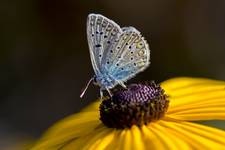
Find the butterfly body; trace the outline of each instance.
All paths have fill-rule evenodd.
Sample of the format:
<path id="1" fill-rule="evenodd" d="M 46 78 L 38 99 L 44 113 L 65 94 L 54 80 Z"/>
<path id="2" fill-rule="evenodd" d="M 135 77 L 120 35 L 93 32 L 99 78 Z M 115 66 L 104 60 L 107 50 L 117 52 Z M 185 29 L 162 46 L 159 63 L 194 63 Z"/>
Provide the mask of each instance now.
<path id="1" fill-rule="evenodd" d="M 150 51 L 147 43 L 141 35 L 139 31 L 133 27 L 126 27 L 120 28 L 120 26 L 113 21 L 99 14 L 89 14 L 87 21 L 87 35 L 92 65 L 95 73 L 94 79 L 97 85 L 99 85 L 101 90 L 105 90 L 110 91 L 108 90 L 112 88 L 119 84 L 125 87 L 124 82 L 133 77 L 138 73 L 142 71 L 148 67 L 150 63 Z"/>
<path id="2" fill-rule="evenodd" d="M 102 90 L 110 89 L 114 87 L 116 84 L 116 82 L 114 78 L 110 77 L 108 73 L 103 73 L 101 74 L 100 74 L 96 76 L 95 77 L 94 81 L 95 81 L 94 83 L 100 87 L 101 87 Z"/>

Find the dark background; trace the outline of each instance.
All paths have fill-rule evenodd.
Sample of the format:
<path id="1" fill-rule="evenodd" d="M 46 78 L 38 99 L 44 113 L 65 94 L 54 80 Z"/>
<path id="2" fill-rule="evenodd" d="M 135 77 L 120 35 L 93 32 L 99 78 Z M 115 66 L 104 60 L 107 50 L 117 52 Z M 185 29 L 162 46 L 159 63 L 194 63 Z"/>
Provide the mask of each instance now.
<path id="1" fill-rule="evenodd" d="M 0 5 L 0 71 L 0 148 L 8 144 L 8 145 L 22 138 L 35 138 L 40 136 L 42 132 L 50 126 L 56 121 L 70 114 L 77 112 L 83 107 L 98 97 L 99 92 L 97 87 L 90 86 L 83 100 L 79 98 L 80 92 L 88 79 L 93 76 L 93 71 L 90 60 L 86 35 L 86 18 L 89 13 L 100 13 L 115 21 L 122 26 L 134 26 L 142 33 L 150 44 L 151 52 L 151 65 L 145 72 L 138 75 L 128 82 L 134 82 L 148 80 L 153 80 L 160 82 L 172 77 L 182 76 L 209 77 L 215 79 L 225 80 L 225 0 L 219 0 L 215 1 L 209 0 L 189 0 L 185 1 L 175 0 L 137 0 L 139 1 L 125 0 L 120 1 L 112 0 L 91 0 L 1 0 Z"/>

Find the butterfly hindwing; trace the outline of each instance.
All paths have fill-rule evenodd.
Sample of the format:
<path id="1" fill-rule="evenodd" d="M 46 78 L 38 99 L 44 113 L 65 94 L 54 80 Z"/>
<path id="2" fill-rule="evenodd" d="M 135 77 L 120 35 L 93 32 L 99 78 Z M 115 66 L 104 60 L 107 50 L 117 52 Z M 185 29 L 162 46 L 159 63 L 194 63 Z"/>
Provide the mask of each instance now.
<path id="1" fill-rule="evenodd" d="M 138 73 L 142 71 L 147 68 L 150 63 L 150 52 L 149 47 L 147 43 L 141 35 L 139 31 L 132 27 L 124 27 L 126 28 L 122 28 L 123 32 L 118 42 L 116 47 L 113 51 L 114 55 L 111 56 L 113 60 L 114 60 L 112 64 L 109 68 L 109 73 L 115 80 L 124 82 L 136 75 Z"/>

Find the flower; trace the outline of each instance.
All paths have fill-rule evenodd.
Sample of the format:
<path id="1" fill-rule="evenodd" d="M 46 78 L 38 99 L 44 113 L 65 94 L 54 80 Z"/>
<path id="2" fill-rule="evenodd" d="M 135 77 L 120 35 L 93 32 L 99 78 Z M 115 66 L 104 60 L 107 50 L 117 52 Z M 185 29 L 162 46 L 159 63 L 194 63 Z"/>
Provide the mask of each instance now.
<path id="1" fill-rule="evenodd" d="M 157 97 L 161 102 L 158 106 L 162 105 L 165 111 L 161 111 L 159 116 L 160 120 L 149 119 L 148 122 L 143 122 L 144 120 L 134 122 L 130 121 L 127 125 L 132 125 L 129 127 L 120 127 L 114 126 L 108 127 L 107 121 L 116 116 L 105 116 L 106 122 L 103 122 L 102 113 L 100 117 L 99 109 L 100 101 L 95 102 L 84 109 L 81 112 L 66 118 L 52 126 L 34 146 L 31 150 L 78 150 L 82 149 L 99 150 L 108 149 L 117 150 L 143 150 L 147 149 L 172 150 L 183 149 L 181 150 L 204 149 L 224 149 L 225 145 L 225 131 L 188 121 L 211 120 L 225 120 L 225 81 L 217 81 L 209 79 L 180 77 L 181 78 L 175 78 L 162 82 L 160 86 L 165 90 L 165 94 L 159 87 L 155 92 L 151 99 L 151 103 L 153 103 Z M 123 116 L 123 112 L 118 112 L 119 109 L 105 109 L 109 104 L 103 104 L 104 100 L 101 105 L 100 110 L 102 109 L 101 113 L 112 111 L 117 112 Z M 125 98 L 123 97 L 120 92 L 114 95 L 120 96 L 113 99 L 118 100 Z M 121 123 L 118 119 L 116 123 Z M 130 109 L 130 105 L 126 108 Z M 168 98 L 169 103 L 166 102 Z M 163 96 L 160 99 L 159 96 Z M 169 105 L 167 110 L 167 104 Z M 126 97 L 125 99 L 130 99 Z"/>

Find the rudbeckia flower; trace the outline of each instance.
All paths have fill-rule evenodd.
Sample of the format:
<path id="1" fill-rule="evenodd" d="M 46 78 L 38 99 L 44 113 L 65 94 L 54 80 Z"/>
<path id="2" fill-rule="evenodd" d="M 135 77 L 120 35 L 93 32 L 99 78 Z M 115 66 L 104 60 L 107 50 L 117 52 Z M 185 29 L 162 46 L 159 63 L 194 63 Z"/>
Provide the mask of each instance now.
<path id="1" fill-rule="evenodd" d="M 79 113 L 66 118 L 52 126 L 35 145 L 31 150 L 108 150 L 145 150 L 149 149 L 154 150 L 188 150 L 197 149 L 201 150 L 212 149 L 225 149 L 225 131 L 193 122 L 203 120 L 225 120 L 225 82 L 208 79 L 198 78 L 189 78 L 183 77 L 181 78 L 175 78 L 162 82 L 159 86 L 153 82 L 142 84 L 133 84 L 124 90 L 119 90 L 114 94 L 112 98 L 108 98 L 102 101 L 98 101 L 88 106 Z"/>

